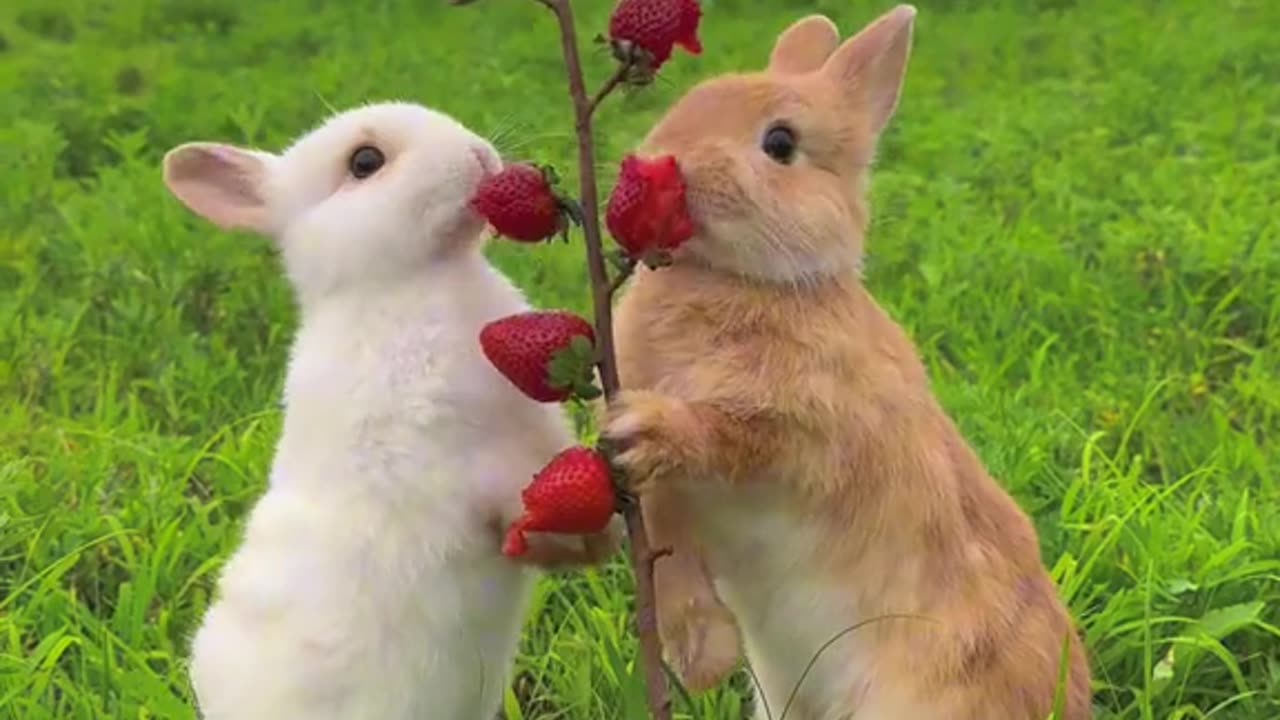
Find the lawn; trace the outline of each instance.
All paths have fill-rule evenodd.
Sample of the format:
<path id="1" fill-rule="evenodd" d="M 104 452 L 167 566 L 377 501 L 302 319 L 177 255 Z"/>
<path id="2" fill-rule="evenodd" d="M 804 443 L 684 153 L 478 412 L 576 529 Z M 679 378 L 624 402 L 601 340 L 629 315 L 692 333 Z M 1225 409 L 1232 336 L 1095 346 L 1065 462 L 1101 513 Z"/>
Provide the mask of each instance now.
<path id="1" fill-rule="evenodd" d="M 991 469 L 1037 520 L 1045 560 L 1083 627 L 1093 661 L 1099 718 L 1280 718 L 1280 358 L 1280 4 L 1269 0 L 1022 0 L 923 0 L 904 101 L 879 155 L 868 269 L 869 286 L 919 343 L 942 400 Z M 296 310 L 266 243 L 194 220 L 161 186 L 158 157 L 180 141 L 209 138 L 274 147 L 318 122 L 332 108 L 397 96 L 436 105 L 499 141 L 508 156 L 555 162 L 571 179 L 573 141 L 553 23 L 533 1 L 489 0 L 451 9 L 441 0 L 220 2 L 213 0 L 9 0 L 0 11 L 0 636 L 0 720 L 191 718 L 184 647 L 266 476 L 279 426 L 278 395 Z M 508 718 L 641 718 L 629 613 L 630 573 L 621 559 L 605 568 L 541 583 L 508 702 Z M 651 90 L 609 103 L 599 122 L 605 172 L 689 84 L 721 71 L 761 66 L 777 31 L 805 12 L 827 12 L 847 33 L 889 6 L 848 0 L 707 0 L 702 57 L 677 56 Z M 588 310 L 579 242 L 536 250 L 491 245 L 490 256 L 542 305 Z M 740 719 L 750 681 L 744 671 L 723 689 L 677 703 L 681 718 Z M 578 0 L 585 41 L 604 24 L 610 1 Z M 610 71 L 603 52 L 587 46 L 593 82 Z"/>

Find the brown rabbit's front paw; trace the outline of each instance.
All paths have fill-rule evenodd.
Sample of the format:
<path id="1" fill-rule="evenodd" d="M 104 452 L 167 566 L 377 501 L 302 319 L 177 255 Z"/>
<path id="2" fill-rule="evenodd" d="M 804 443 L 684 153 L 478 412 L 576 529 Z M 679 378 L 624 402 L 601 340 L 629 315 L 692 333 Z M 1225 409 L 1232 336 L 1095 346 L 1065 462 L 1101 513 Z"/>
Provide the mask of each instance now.
<path id="1" fill-rule="evenodd" d="M 677 471 L 687 456 L 685 446 L 691 441 L 693 420 L 692 413 L 685 402 L 668 396 L 648 391 L 624 391 L 611 403 L 601 437 L 615 450 L 614 462 L 624 472 L 629 489 L 638 494 L 643 493 L 646 486 Z"/>
<path id="2" fill-rule="evenodd" d="M 720 603 L 695 600 L 666 613 L 659 611 L 659 633 L 663 644 L 665 659 L 688 690 L 695 692 L 704 692 L 724 681 L 736 668 L 741 658 L 741 648 L 739 630 L 732 614 Z"/>

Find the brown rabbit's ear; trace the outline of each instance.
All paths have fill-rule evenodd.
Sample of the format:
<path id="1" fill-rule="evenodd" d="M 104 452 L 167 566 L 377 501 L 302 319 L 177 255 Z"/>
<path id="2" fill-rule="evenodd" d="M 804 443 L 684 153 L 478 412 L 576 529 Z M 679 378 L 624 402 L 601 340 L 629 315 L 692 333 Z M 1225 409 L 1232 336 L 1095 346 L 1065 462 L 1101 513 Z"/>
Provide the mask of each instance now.
<path id="1" fill-rule="evenodd" d="M 882 15 L 837 49 L 824 65 L 823 71 L 852 97 L 868 114 L 872 131 L 878 135 L 888 123 L 897 107 L 911 49 L 913 26 L 917 11 L 913 5 L 901 4 Z"/>
<path id="2" fill-rule="evenodd" d="M 795 22 L 780 34 L 773 49 L 768 66 L 769 71 L 787 74 L 800 74 L 818 70 L 840 44 L 839 32 L 834 22 L 824 15 L 810 15 Z"/>

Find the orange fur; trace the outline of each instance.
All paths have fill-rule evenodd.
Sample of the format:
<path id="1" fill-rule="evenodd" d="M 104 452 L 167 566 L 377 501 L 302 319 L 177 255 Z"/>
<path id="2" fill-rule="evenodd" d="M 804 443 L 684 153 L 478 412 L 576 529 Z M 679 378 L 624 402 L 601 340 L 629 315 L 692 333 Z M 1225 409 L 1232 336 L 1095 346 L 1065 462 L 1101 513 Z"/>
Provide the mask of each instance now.
<path id="1" fill-rule="evenodd" d="M 767 71 L 709 80 L 677 103 L 646 139 L 641 152 L 675 154 L 689 183 L 690 207 L 700 231 L 665 269 L 639 271 L 616 311 L 616 334 L 623 393 L 610 410 L 603 435 L 622 449 L 618 459 L 640 494 L 655 546 L 673 546 L 676 555 L 658 563 L 659 622 L 670 660 L 691 688 L 703 689 L 726 677 L 745 647 L 771 714 L 798 720 L 884 720 L 901 718 L 1043 720 L 1050 714 L 1064 641 L 1070 645 L 1066 720 L 1090 718 L 1089 667 L 1076 629 L 1041 561 L 1035 528 L 1013 499 L 994 481 L 936 400 L 913 343 L 864 289 L 858 268 L 869 211 L 863 195 L 876 139 L 894 112 L 909 53 L 914 10 L 901 5 L 840 46 L 829 20 L 808 17 L 780 36 Z M 794 128 L 800 149 L 793 162 L 778 163 L 760 151 L 760 137 L 779 120 Z"/>

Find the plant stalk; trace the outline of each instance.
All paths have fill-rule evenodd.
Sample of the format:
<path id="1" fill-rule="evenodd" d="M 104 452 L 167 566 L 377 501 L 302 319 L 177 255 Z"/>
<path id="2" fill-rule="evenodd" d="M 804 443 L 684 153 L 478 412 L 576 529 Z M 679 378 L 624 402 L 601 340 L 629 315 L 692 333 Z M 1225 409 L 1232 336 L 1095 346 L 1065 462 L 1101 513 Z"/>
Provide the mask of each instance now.
<path id="1" fill-rule="evenodd" d="M 594 97 L 588 96 L 585 86 L 570 0 L 536 0 L 555 13 L 560 30 L 561 42 L 575 114 L 575 123 L 578 145 L 580 196 L 583 213 L 583 229 L 593 301 L 594 321 L 598 346 L 598 367 L 606 403 L 612 401 L 620 389 L 612 330 L 612 298 L 617 285 L 610 280 L 605 260 L 599 220 L 599 201 L 595 170 L 593 115 L 600 103 L 625 78 L 626 68 L 619 70 Z M 622 511 L 627 529 L 636 588 L 636 626 L 646 687 L 647 702 L 653 720 L 671 720 L 671 703 L 668 682 L 663 668 L 661 643 L 658 635 L 654 586 L 654 563 L 666 553 L 651 549 L 639 502 L 627 502 Z"/>

